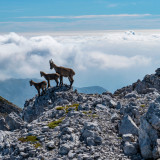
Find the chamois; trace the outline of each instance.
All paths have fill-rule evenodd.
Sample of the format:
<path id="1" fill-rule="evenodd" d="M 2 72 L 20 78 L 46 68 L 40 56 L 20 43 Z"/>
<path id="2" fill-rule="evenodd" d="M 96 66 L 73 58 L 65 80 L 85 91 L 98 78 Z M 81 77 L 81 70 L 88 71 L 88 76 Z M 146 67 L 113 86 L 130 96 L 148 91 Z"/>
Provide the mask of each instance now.
<path id="1" fill-rule="evenodd" d="M 50 86 L 50 80 L 55 80 L 57 84 L 57 87 L 59 83 L 58 78 L 61 76 L 57 73 L 49 74 L 44 73 L 46 72 L 40 71 L 41 78 L 43 76 L 48 82 L 48 89 Z"/>
<path id="2" fill-rule="evenodd" d="M 38 96 L 40 96 L 40 89 L 42 89 L 43 93 L 45 88 L 45 91 L 47 87 L 47 83 L 48 82 L 44 81 L 37 83 L 32 80 L 30 80 L 30 86 L 34 85 L 38 92 Z"/>
<path id="3" fill-rule="evenodd" d="M 54 68 L 57 74 L 58 73 L 60 76 L 60 85 L 63 85 L 63 77 L 68 77 L 68 78 L 70 82 L 70 88 L 72 86 L 73 82 L 74 82 L 73 77 L 75 74 L 75 73 L 72 69 L 59 66 L 55 66 L 57 65 L 53 63 L 55 62 L 52 61 L 52 59 L 49 61 L 50 65 L 50 69 L 53 69 Z"/>

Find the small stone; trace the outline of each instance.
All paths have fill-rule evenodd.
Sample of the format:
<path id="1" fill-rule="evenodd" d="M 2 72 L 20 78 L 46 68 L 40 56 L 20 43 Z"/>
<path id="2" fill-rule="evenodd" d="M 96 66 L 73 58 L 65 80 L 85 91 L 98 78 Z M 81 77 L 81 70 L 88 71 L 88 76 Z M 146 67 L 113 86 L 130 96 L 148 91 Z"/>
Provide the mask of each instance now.
<path id="1" fill-rule="evenodd" d="M 42 129 L 42 132 L 48 132 L 49 131 L 49 127 L 48 126 L 44 126 Z"/>
<path id="2" fill-rule="evenodd" d="M 59 154 L 63 155 L 67 155 L 70 150 L 70 146 L 67 144 L 63 144 L 60 146 L 59 153 Z"/>
<path id="3" fill-rule="evenodd" d="M 127 155 L 131 155 L 129 156 L 134 155 L 137 153 L 137 149 L 136 145 L 130 142 L 125 142 L 123 149 L 124 149 L 124 153 Z"/>
<path id="4" fill-rule="evenodd" d="M 54 141 L 51 141 L 46 144 L 46 145 L 48 149 L 54 149 L 55 148 L 55 144 Z"/>
<path id="5" fill-rule="evenodd" d="M 134 138 L 132 134 L 123 134 L 123 136 L 122 137 L 124 142 L 128 141 L 129 142 L 133 142 L 134 140 Z"/>

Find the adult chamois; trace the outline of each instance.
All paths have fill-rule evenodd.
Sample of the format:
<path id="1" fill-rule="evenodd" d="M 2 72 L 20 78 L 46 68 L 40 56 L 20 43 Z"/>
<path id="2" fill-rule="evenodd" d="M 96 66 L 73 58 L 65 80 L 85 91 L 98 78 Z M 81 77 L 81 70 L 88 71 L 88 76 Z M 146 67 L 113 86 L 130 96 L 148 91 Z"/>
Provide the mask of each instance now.
<path id="1" fill-rule="evenodd" d="M 30 80 L 30 86 L 34 85 L 38 92 L 38 96 L 40 96 L 40 90 L 41 88 L 43 93 L 45 88 L 45 91 L 47 87 L 47 83 L 48 82 L 44 81 L 37 83 L 32 80 Z"/>
<path id="2" fill-rule="evenodd" d="M 48 82 L 48 89 L 50 86 L 50 80 L 55 80 L 57 84 L 57 87 L 59 83 L 58 78 L 61 76 L 57 73 L 49 74 L 44 73 L 46 72 L 40 71 L 41 78 L 43 76 Z"/>
<path id="3" fill-rule="evenodd" d="M 50 69 L 53 69 L 54 68 L 57 74 L 58 73 L 60 76 L 60 85 L 63 85 L 63 77 L 68 77 L 68 78 L 70 82 L 70 88 L 72 86 L 73 82 L 74 82 L 73 77 L 75 74 L 75 73 L 71 68 L 67 68 L 59 66 L 58 66 L 55 64 L 54 63 L 52 60 L 52 59 L 49 61 L 50 65 Z"/>

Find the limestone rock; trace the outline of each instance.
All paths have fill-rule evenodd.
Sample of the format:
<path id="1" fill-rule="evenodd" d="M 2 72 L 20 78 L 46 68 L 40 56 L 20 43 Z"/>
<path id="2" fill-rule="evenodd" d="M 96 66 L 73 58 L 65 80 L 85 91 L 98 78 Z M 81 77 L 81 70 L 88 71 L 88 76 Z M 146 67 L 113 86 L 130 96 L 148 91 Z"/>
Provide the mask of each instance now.
<path id="1" fill-rule="evenodd" d="M 139 136 L 139 144 L 141 152 L 142 155 L 144 159 L 154 158 L 153 157 L 153 156 L 152 152 L 154 147 L 155 147 L 156 143 L 158 137 L 157 132 L 148 122 L 144 116 L 141 119 L 140 123 Z"/>
<path id="2" fill-rule="evenodd" d="M 119 133 L 122 134 L 129 134 L 138 135 L 138 131 L 139 129 L 138 128 L 129 115 L 126 115 L 126 117 L 125 115 L 121 121 L 121 123 L 119 127 Z"/>
<path id="3" fill-rule="evenodd" d="M 22 128 L 23 124 L 24 124 L 22 119 L 19 117 L 21 116 L 19 116 L 14 112 L 11 113 L 6 117 L 5 121 L 7 125 L 8 125 L 10 130 L 18 129 Z"/>
<path id="4" fill-rule="evenodd" d="M 137 149 L 137 145 L 135 143 L 129 142 L 125 142 L 123 149 L 124 149 L 124 153 L 127 155 L 132 156 L 130 155 L 135 155 L 136 154 L 138 150 Z"/>
<path id="5" fill-rule="evenodd" d="M 158 103 L 151 103 L 148 110 L 146 114 L 147 119 L 150 123 L 155 129 L 160 131 L 160 104 Z"/>
<path id="6" fill-rule="evenodd" d="M 8 127 L 6 123 L 5 124 L 5 120 L 2 116 L 0 119 L 0 130 L 6 131 L 7 129 L 8 131 Z"/>

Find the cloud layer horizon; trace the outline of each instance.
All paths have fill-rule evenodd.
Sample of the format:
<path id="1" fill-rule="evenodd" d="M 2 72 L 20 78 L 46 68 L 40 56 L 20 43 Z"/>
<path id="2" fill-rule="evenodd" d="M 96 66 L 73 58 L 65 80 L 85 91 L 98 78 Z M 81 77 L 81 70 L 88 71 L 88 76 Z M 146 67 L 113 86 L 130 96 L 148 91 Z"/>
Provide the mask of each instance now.
<path id="1" fill-rule="evenodd" d="M 126 82 L 126 85 L 134 81 L 138 78 L 142 78 L 145 74 L 153 72 L 160 64 L 160 56 L 159 52 L 160 48 L 160 34 L 137 34 L 131 31 L 123 33 L 105 33 L 102 35 L 80 35 L 82 34 L 71 36 L 34 36 L 28 37 L 13 33 L 2 35 L 0 35 L 0 80 L 4 80 L 8 78 L 40 78 L 39 72 L 43 71 L 47 73 L 54 73 L 54 70 L 50 70 L 49 61 L 51 59 L 59 66 L 63 66 L 73 68 L 76 73 L 74 85 L 78 87 L 96 85 L 101 86 L 111 91 L 123 86 Z"/>

